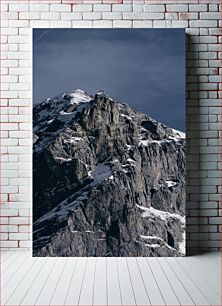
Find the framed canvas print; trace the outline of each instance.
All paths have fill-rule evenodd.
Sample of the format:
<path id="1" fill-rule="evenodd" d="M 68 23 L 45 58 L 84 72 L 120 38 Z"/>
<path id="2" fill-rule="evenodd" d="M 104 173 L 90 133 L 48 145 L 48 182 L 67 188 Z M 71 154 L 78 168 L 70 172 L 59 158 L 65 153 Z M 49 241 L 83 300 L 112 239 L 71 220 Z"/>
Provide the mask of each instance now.
<path id="1" fill-rule="evenodd" d="M 185 34 L 184 29 L 34 29 L 33 34 L 33 72 L 34 76 L 33 111 L 33 256 L 94 256 L 101 257 L 156 256 L 185 256 L 185 175 L 186 171 L 185 140 Z"/>

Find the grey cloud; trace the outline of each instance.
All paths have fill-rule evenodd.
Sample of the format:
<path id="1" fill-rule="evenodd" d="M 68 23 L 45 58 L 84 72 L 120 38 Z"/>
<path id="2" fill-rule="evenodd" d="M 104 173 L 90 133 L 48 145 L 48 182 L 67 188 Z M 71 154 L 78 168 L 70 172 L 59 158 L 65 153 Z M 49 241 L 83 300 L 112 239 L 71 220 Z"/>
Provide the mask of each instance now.
<path id="1" fill-rule="evenodd" d="M 180 29 L 134 29 L 110 30 L 112 29 L 74 30 L 61 29 L 49 30 L 34 30 L 34 46 L 33 50 L 34 72 L 34 103 L 38 103 L 49 96 L 53 96 L 62 92 L 80 88 L 93 94 L 98 90 L 102 89 L 115 98 L 126 102 L 143 112 L 147 113 L 160 121 L 180 130 L 184 130 L 185 78 L 185 65 L 184 61 L 185 37 L 184 30 Z"/>

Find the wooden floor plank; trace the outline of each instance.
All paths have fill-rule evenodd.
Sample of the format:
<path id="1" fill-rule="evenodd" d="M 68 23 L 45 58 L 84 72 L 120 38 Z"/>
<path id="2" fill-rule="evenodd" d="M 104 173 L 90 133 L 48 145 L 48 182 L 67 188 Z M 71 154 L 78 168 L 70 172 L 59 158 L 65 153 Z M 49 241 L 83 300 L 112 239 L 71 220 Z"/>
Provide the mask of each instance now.
<path id="1" fill-rule="evenodd" d="M 145 284 L 149 298 L 151 305 L 165 305 L 164 298 L 163 300 L 162 294 L 151 270 L 147 262 L 146 258 L 136 258 L 137 262 Z"/>
<path id="2" fill-rule="evenodd" d="M 175 258 L 171 257 L 166 258 L 166 259 L 171 267 L 175 274 L 177 274 L 181 281 L 184 285 L 185 286 L 187 291 L 192 298 L 196 305 L 209 305 L 209 303 L 200 291 L 196 285 L 192 280 L 192 278 L 191 276 L 186 274 L 178 263 Z"/>
<path id="3" fill-rule="evenodd" d="M 146 288 L 144 284 L 144 281 L 140 272 L 139 268 L 137 264 L 136 258 L 130 257 L 131 258 L 127 258 L 127 264 L 131 280 L 132 285 L 134 290 L 135 297 L 137 305 L 148 305 L 151 303 L 150 302 Z"/>
<path id="4" fill-rule="evenodd" d="M 164 299 L 167 305 L 179 305 L 179 301 L 177 297 L 176 293 L 169 282 L 158 263 L 156 258 L 147 258 L 147 261 L 152 271 Z"/>
<path id="5" fill-rule="evenodd" d="M 1 300 L 2 304 L 5 304 L 6 302 L 12 294 L 16 289 L 20 283 L 22 283 L 24 278 L 29 272 L 33 266 L 34 265 L 39 265 L 39 262 L 36 262 L 36 260 L 33 261 L 33 258 L 29 257 L 22 267 L 20 268 L 19 269 L 16 274 L 14 274 L 12 278 L 11 277 L 10 282 L 7 283 L 5 287 L 3 284 L 3 288 L 1 291 Z"/>
<path id="6" fill-rule="evenodd" d="M 63 268 L 67 260 L 67 258 L 64 258 L 62 257 L 57 260 L 55 268 L 49 276 L 48 280 L 40 294 L 36 302 L 36 305 L 50 305 L 51 299 L 60 277 L 63 270 Z"/>
<path id="7" fill-rule="evenodd" d="M 218 268 L 220 271 L 221 263 L 221 255 L 219 256 L 217 256 L 217 252 L 213 252 L 205 255 L 195 256 L 196 259 L 200 261 L 199 262 L 203 263 L 207 267 L 209 267 L 212 272 L 212 274 L 213 272 L 216 278 L 218 274 Z"/>
<path id="8" fill-rule="evenodd" d="M 4 255 L 4 260 L 2 264 L 2 271 L 4 271 L 2 278 L 1 303 L 8 305 L 79 305 L 151 305 L 186 305 L 220 305 L 220 285 L 216 285 L 220 280 L 220 253 L 213 254 L 180 258 L 32 258 L 28 252 L 9 252 L 10 256 Z"/>
<path id="9" fill-rule="evenodd" d="M 3 251 L 5 252 L 0 251 L 0 262 L 2 263 L 8 259 L 9 257 L 14 255 L 14 252 L 10 251 Z"/>
<path id="10" fill-rule="evenodd" d="M 107 258 L 107 295 L 108 305 L 122 305 L 120 289 L 120 285 L 118 276 L 117 263 L 117 258 Z"/>
<path id="11" fill-rule="evenodd" d="M 13 265 L 17 263 L 15 262 L 23 255 L 22 252 L 14 252 L 13 256 L 11 256 L 8 258 L 7 259 L 2 266 L 1 273 L 5 273 L 8 269 L 9 268 Z"/>
<path id="12" fill-rule="evenodd" d="M 190 264 L 194 270 L 201 275 L 201 276 L 209 285 L 210 286 L 215 289 L 218 294 L 221 294 L 221 270 L 219 265 L 217 273 L 214 273 L 211 268 L 211 265 L 207 265 L 202 262 L 194 257 L 190 257 L 192 258 L 187 259 L 187 263 Z"/>
<path id="13" fill-rule="evenodd" d="M 26 251 L 26 253 L 22 254 L 22 256 L 20 256 L 16 262 L 7 269 L 6 273 L 2 273 L 1 282 L 1 291 L 5 285 L 6 286 L 8 282 L 12 279 L 13 276 L 17 274 L 19 269 L 22 269 L 26 261 L 29 257 L 29 256 Z"/>
<path id="14" fill-rule="evenodd" d="M 90 257 L 87 262 L 85 273 L 83 281 L 79 300 L 78 305 L 92 305 L 93 301 L 93 290 L 94 286 L 95 272 L 96 258 Z"/>
<path id="15" fill-rule="evenodd" d="M 193 302 L 192 298 L 186 290 L 179 278 L 173 271 L 169 264 L 166 260 L 165 258 L 157 258 L 157 260 L 162 270 L 172 287 L 176 293 L 178 299 L 181 305 L 195 305 L 194 300 Z"/>
<path id="16" fill-rule="evenodd" d="M 107 268 L 106 262 L 106 258 L 104 257 L 100 258 L 99 257 L 96 261 L 95 274 L 94 288 L 93 295 L 93 305 L 107 305 L 107 273 L 106 266 Z"/>
<path id="17" fill-rule="evenodd" d="M 77 258 L 77 262 L 74 270 L 68 290 L 66 298 L 64 304 L 67 305 L 78 305 L 79 298 L 81 290 L 87 263 L 87 258 Z"/>
<path id="18" fill-rule="evenodd" d="M 127 265 L 126 258 L 117 258 L 118 275 L 120 284 L 120 287 L 122 302 L 123 305 L 136 305 L 135 295 L 133 289 L 129 273 Z"/>
<path id="19" fill-rule="evenodd" d="M 6 305 L 20 305 L 21 302 L 24 296 L 28 290 L 29 290 L 30 286 L 35 279 L 39 272 L 43 267 L 46 261 L 46 258 L 45 258 L 40 261 L 36 262 L 35 263 L 28 272 L 25 276 L 20 284 L 19 284 L 6 303 Z"/>
<path id="20" fill-rule="evenodd" d="M 190 275 L 193 281 L 196 285 L 200 291 L 210 304 L 215 305 L 219 305 L 221 300 L 220 297 L 212 287 L 201 277 L 200 273 L 197 273 L 194 268 L 190 266 L 186 260 L 178 260 L 176 257 L 176 260 L 179 264 L 182 270 L 183 268 L 184 272 Z"/>
<path id="21" fill-rule="evenodd" d="M 68 259 L 65 266 L 63 271 L 56 288 L 51 301 L 50 305 L 64 305 L 67 294 L 73 273 L 73 269 L 74 270 L 76 265 L 77 259 L 77 258 L 72 257 L 74 258 L 68 258 Z"/>
<path id="22" fill-rule="evenodd" d="M 35 305 L 36 302 L 41 292 L 45 285 L 50 274 L 55 266 L 56 262 L 56 258 L 47 258 L 45 263 L 43 267 L 31 285 L 29 289 L 25 295 L 24 296 L 21 302 L 21 305 Z"/>

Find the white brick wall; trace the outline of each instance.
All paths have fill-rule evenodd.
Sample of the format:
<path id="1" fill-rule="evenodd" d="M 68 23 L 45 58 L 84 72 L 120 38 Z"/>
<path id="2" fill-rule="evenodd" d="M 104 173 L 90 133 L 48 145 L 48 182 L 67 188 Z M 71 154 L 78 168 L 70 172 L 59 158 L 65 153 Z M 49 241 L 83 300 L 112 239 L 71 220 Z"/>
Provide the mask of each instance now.
<path id="1" fill-rule="evenodd" d="M 8 0 L 1 2 L 1 127 L 1 231 L 1 248 L 10 249 L 31 247 L 30 223 L 31 205 L 31 111 L 32 104 L 31 97 L 32 80 L 31 73 L 31 28 L 64 27 L 82 28 L 101 27 L 113 28 L 126 27 L 144 28 L 159 27 L 186 27 L 187 39 L 186 53 L 187 79 L 187 205 L 187 241 L 188 253 L 194 252 L 199 248 L 203 250 L 215 250 L 221 247 L 221 212 L 220 208 L 221 194 L 221 171 L 219 134 L 221 115 L 221 49 L 221 34 L 219 22 L 221 15 L 221 9 L 220 0 L 125 0 L 121 1 L 111 0 L 83 0 L 81 4 L 76 0 L 52 0 L 48 1 L 32 0 L 26 0 L 22 3 Z"/>

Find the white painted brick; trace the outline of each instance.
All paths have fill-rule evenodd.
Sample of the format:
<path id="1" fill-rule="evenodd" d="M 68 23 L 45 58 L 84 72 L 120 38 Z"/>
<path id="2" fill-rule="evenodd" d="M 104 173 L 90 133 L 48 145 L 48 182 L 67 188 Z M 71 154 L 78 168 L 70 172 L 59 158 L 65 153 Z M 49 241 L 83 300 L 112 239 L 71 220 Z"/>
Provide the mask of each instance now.
<path id="1" fill-rule="evenodd" d="M 17 27 L 13 28 L 7 28 L 9 27 L 5 28 L 2 28 L 1 31 L 1 35 L 17 35 L 18 33 L 18 28 Z"/>
<path id="2" fill-rule="evenodd" d="M 178 18 L 178 14 L 176 13 L 166 13 L 165 15 L 165 19 L 173 20 L 177 20 Z"/>
<path id="3" fill-rule="evenodd" d="M 201 19 L 210 20 L 208 19 L 220 20 L 221 17 L 221 13 L 211 12 L 201 12 L 200 15 L 200 19 Z"/>
<path id="4" fill-rule="evenodd" d="M 50 11 L 61 12 L 66 12 L 71 11 L 71 5 L 67 4 L 51 4 L 50 7 Z"/>
<path id="5" fill-rule="evenodd" d="M 114 20 L 113 23 L 113 27 L 116 28 L 114 27 L 119 28 L 131 28 L 132 26 L 132 21 L 128 20 Z"/>
<path id="6" fill-rule="evenodd" d="M 16 4 L 12 3 L 14 4 L 9 4 L 9 11 L 13 12 L 13 11 L 17 12 L 28 11 L 29 9 L 29 5 L 24 3 L 18 3 Z"/>
<path id="7" fill-rule="evenodd" d="M 1 209 L 1 216 L 3 217 L 7 217 L 18 216 L 18 210 L 14 209 L 15 210 L 11 209 Z M 3 190 L 10 190 L 10 187 L 12 191 L 13 191 L 17 188 L 19 187 L 15 186 L 11 186 L 13 187 L 6 186 L 2 186 Z M 7 192 L 2 192 L 5 193 L 9 193 L 9 192 L 11 193 L 11 191 Z M 12 192 L 13 193 L 15 192 Z"/>
<path id="8" fill-rule="evenodd" d="M 88 12 L 92 11 L 93 6 L 91 5 L 93 4 L 77 4 L 73 6 L 73 11 L 84 12 Z"/>
<path id="9" fill-rule="evenodd" d="M 3 139 L 4 138 L 8 138 L 9 136 L 9 132 L 7 131 L 1 131 L 1 138 Z"/>
<path id="10" fill-rule="evenodd" d="M 11 83 L 10 85 L 10 89 L 13 90 L 29 90 L 30 88 L 30 84 L 28 83 Z"/>
<path id="11" fill-rule="evenodd" d="M 29 27 L 29 21 L 27 20 L 9 20 L 9 27 L 27 27 L 25 28 Z"/>
<path id="12" fill-rule="evenodd" d="M 40 17 L 40 13 L 38 12 L 22 12 L 20 13 L 19 14 L 19 19 L 39 19 Z"/>
<path id="13" fill-rule="evenodd" d="M 2 60 L 1 63 L 1 67 L 18 67 L 18 61 L 16 60 Z"/>
<path id="14" fill-rule="evenodd" d="M 3 225 L 7 225 L 9 221 L 7 217 L 0 217 L 0 224 Z M 1 195 L 1 201 L 4 201 L 4 196 L 6 195 Z"/>
<path id="15" fill-rule="evenodd" d="M 9 240 L 28 240 L 28 233 L 10 233 L 9 236 Z"/>
<path id="16" fill-rule="evenodd" d="M 26 194 L 10 194 L 10 198 L 9 196 L 10 201 L 14 202 L 19 201 L 23 201 L 21 202 L 26 201 L 28 202 L 30 200 L 30 196 Z"/>
<path id="17" fill-rule="evenodd" d="M 17 157 L 19 157 L 19 161 L 31 161 L 32 160 L 30 154 L 22 154 Z"/>
<path id="18" fill-rule="evenodd" d="M 217 53 L 215 52 L 199 52 L 199 59 L 217 59 Z"/>
<path id="19" fill-rule="evenodd" d="M 164 14 L 162 13 L 153 13 L 141 12 L 143 13 L 137 12 L 123 12 L 123 19 L 150 19 L 154 20 L 157 19 L 164 19 Z"/>
<path id="20" fill-rule="evenodd" d="M 143 10 L 143 5 L 141 4 L 134 4 L 133 7 L 133 11 L 138 12 L 142 12 Z"/>
<path id="21" fill-rule="evenodd" d="M 9 154 L 22 154 L 27 153 L 27 147 L 19 146 L 12 146 L 8 147 L 8 150 Z"/>
<path id="22" fill-rule="evenodd" d="M 122 19 L 123 17 L 122 18 L 122 13 L 120 12 L 105 12 L 103 13 L 102 14 L 102 19 L 108 19 L 112 20 L 117 19 L 115 20 L 119 19 Z"/>
<path id="23" fill-rule="evenodd" d="M 217 21 L 215 20 L 191 20 L 190 22 L 190 26 L 193 27 L 204 27 L 208 28 L 209 26 L 209 28 L 213 27 L 217 27 Z"/>
<path id="24" fill-rule="evenodd" d="M 13 247 L 17 248 L 18 246 L 18 242 L 16 241 L 1 241 L 0 243 L 0 247 L 3 248 L 9 248 Z"/>
<path id="25" fill-rule="evenodd" d="M 215 12 L 219 11 L 219 5 L 217 4 L 209 4 L 209 11 L 212 12 L 214 11 Z"/>
<path id="26" fill-rule="evenodd" d="M 152 28 L 153 26 L 153 24 L 151 20 L 144 20 L 142 21 L 143 25 L 143 28 Z"/>
<path id="27" fill-rule="evenodd" d="M 211 28 L 213 29 L 209 29 L 210 36 L 211 35 L 217 35 L 217 36 L 221 35 L 221 29 L 219 28 Z"/>
<path id="28" fill-rule="evenodd" d="M 9 74 L 12 75 L 30 75 L 31 71 L 29 68 L 10 68 L 9 70 Z"/>
<path id="29" fill-rule="evenodd" d="M 188 5 L 182 4 L 174 4 L 170 5 L 166 5 L 166 10 L 169 12 L 187 12 L 188 10 Z"/>
<path id="30" fill-rule="evenodd" d="M 28 99 L 21 99 L 17 98 L 19 99 L 13 99 L 11 100 L 10 98 L 9 102 L 9 106 L 29 106 L 30 103 Z"/>
<path id="31" fill-rule="evenodd" d="M 29 5 L 30 11 L 41 12 L 48 12 L 49 10 L 49 4 L 37 3 L 30 3 Z"/>
<path id="32" fill-rule="evenodd" d="M 0 235 L 2 241 L 7 240 L 8 240 L 9 236 L 9 234 L 7 233 L 1 233 L 1 237 Z"/>
<path id="33" fill-rule="evenodd" d="M 172 20 L 172 26 L 176 28 L 184 28 L 188 27 L 188 21 L 186 20 Z"/>
<path id="34" fill-rule="evenodd" d="M 18 177 L 18 171 L 14 170 L 2 170 L 1 173 L 2 173 L 2 177 L 5 177 L 8 178 L 6 177 L 10 178 L 14 177 Z"/>
<path id="35" fill-rule="evenodd" d="M 186 13 L 179 13 L 179 19 L 184 20 L 194 19 L 198 19 L 198 13 L 190 13 L 184 12 Z"/>
<path id="36" fill-rule="evenodd" d="M 199 42 L 202 43 L 203 43 L 209 44 L 214 43 L 212 44 L 217 43 L 217 37 L 215 36 L 200 36 L 199 38 Z"/>
<path id="37" fill-rule="evenodd" d="M 110 20 L 96 20 L 94 21 L 93 22 L 93 27 L 98 28 L 103 28 L 101 27 L 107 28 L 111 28 L 112 26 L 112 21 Z"/>
<path id="38" fill-rule="evenodd" d="M 29 116 L 25 115 L 9 115 L 9 121 L 12 122 L 29 122 L 30 120 Z"/>
<path id="39" fill-rule="evenodd" d="M 96 11 L 103 12 L 107 12 L 111 11 L 111 4 L 94 4 L 93 6 L 93 10 Z"/>
<path id="40" fill-rule="evenodd" d="M 3 140 L 2 138 L 1 145 L 4 146 L 14 146 L 18 145 L 18 141 L 17 139 L 5 138 Z M 3 165 L 2 164 L 2 169 L 4 169 L 4 168 L 7 164 Z M 12 166 L 11 164 L 8 165 Z"/>
<path id="41" fill-rule="evenodd" d="M 9 98 L 7 99 L 13 98 L 13 99 L 18 97 L 18 92 L 12 91 L 6 90 L 8 91 L 2 91 L 1 93 L 1 97 L 4 98 Z"/>
<path id="42" fill-rule="evenodd" d="M 143 21 L 141 20 L 133 20 L 133 28 L 142 28 L 143 26 Z M 151 23 L 152 25 L 152 21 L 150 21 Z"/>
<path id="43" fill-rule="evenodd" d="M 32 167 L 30 167 L 30 163 L 28 162 L 19 162 L 18 166 L 20 170 L 28 170 Z M 26 139 L 29 141 L 29 146 L 31 142 L 30 139 Z M 21 188 L 24 189 L 24 188 L 25 187 Z M 26 187 L 28 187 L 27 185 Z M 21 190 L 20 191 L 21 193 Z"/>
<path id="44" fill-rule="evenodd" d="M 209 66 L 212 67 L 219 67 L 217 68 L 221 67 L 221 61 L 219 60 L 209 60 Z"/>
<path id="45" fill-rule="evenodd" d="M 144 5 L 144 12 L 165 12 L 165 8 L 164 5 L 154 5 L 146 4 L 148 5 Z"/>
<path id="46" fill-rule="evenodd" d="M 18 44 L 8 44 L 9 50 L 10 51 L 18 51 Z"/>
<path id="47" fill-rule="evenodd" d="M 22 248 L 30 248 L 31 246 L 31 242 L 29 241 L 19 241 L 19 247 Z"/>
<path id="48" fill-rule="evenodd" d="M 26 186 L 30 183 L 28 178 L 11 178 L 10 180 L 10 184 L 13 185 L 15 185 L 24 186 L 22 185 Z M 15 205 L 18 205 L 18 203 L 15 203 Z M 11 202 L 10 205 L 11 207 Z"/>
<path id="49" fill-rule="evenodd" d="M 121 12 L 125 12 L 132 11 L 132 5 L 130 4 L 113 4 L 112 7 L 112 11 Z"/>
<path id="50" fill-rule="evenodd" d="M 1 90 L 3 90 L 4 91 L 9 90 L 9 83 L 2 83 L 1 86 Z"/>
<path id="51" fill-rule="evenodd" d="M 61 20 L 81 20 L 82 18 L 82 13 L 78 12 L 72 12 L 70 13 L 61 13 Z"/>
<path id="52" fill-rule="evenodd" d="M 19 82 L 23 83 L 23 82 L 27 83 L 30 82 L 30 76 L 22 75 L 23 76 L 19 76 Z"/>
<path id="53" fill-rule="evenodd" d="M 28 209 L 20 209 L 19 212 L 19 216 L 24 217 L 29 217 L 30 215 L 30 210 Z"/>
<path id="54" fill-rule="evenodd" d="M 8 52 L 8 59 L 30 59 L 30 55 L 29 52 Z"/>
<path id="55" fill-rule="evenodd" d="M 14 225 L 0 225 L 0 232 L 18 232 L 19 227 Z"/>
<path id="56" fill-rule="evenodd" d="M 41 13 L 41 19 L 46 20 L 59 20 L 60 18 L 60 13 L 58 12 L 45 12 Z M 67 14 L 69 14 L 68 12 Z"/>
<path id="57" fill-rule="evenodd" d="M 30 98 L 31 99 L 32 98 L 32 94 L 31 91 L 19 91 L 19 98 L 25 98 L 23 99 Z"/>
<path id="58" fill-rule="evenodd" d="M 92 25 L 92 21 L 88 20 L 74 20 L 76 21 L 72 21 L 72 27 L 75 28 L 92 28 L 93 24 Z"/>
<path id="59" fill-rule="evenodd" d="M 30 233 L 31 231 L 29 226 L 19 226 L 19 232 L 24 233 Z"/>
<path id="60" fill-rule="evenodd" d="M 9 72 L 8 68 L 5 68 L 1 67 L 0 71 L 1 75 L 8 75 L 8 70 Z M 3 98 L 2 95 L 1 98 Z"/>
<path id="61" fill-rule="evenodd" d="M 166 28 L 164 27 L 168 28 L 171 28 L 172 26 L 172 21 L 170 20 L 154 20 L 153 23 L 153 27 L 156 28 Z"/>
<path id="62" fill-rule="evenodd" d="M 5 44 L 1 44 L 0 46 L 0 50 L 3 52 L 7 52 L 9 50 L 9 46 Z"/>
<path id="63" fill-rule="evenodd" d="M 83 15 L 83 19 L 88 20 L 94 20 L 101 19 L 102 17 L 102 13 L 100 12 L 85 12 L 81 15 Z M 108 12 L 107 14 L 109 14 Z"/>
<path id="64" fill-rule="evenodd" d="M 25 43 L 23 44 L 27 43 L 27 37 L 23 35 L 19 35 L 15 36 L 9 36 L 8 41 L 8 42 L 13 44 L 16 43 L 20 44 Z"/>
<path id="65" fill-rule="evenodd" d="M 19 129 L 22 130 L 26 131 L 30 131 L 30 123 L 19 123 Z"/>
<path id="66" fill-rule="evenodd" d="M 49 28 L 50 26 L 50 21 L 48 20 L 31 20 L 30 23 L 30 27 L 35 28 Z"/>
<path id="67" fill-rule="evenodd" d="M 2 3 L 1 6 L 1 12 L 4 12 L 8 11 L 8 4 L 4 3 Z"/>
<path id="68" fill-rule="evenodd" d="M 198 12 L 207 11 L 207 4 L 189 4 L 189 11 L 193 11 Z"/>
<path id="69" fill-rule="evenodd" d="M 56 21 L 52 20 L 54 21 L 50 21 L 50 27 L 55 28 L 71 28 L 71 21 L 66 21 L 68 20 L 64 21 L 66 20 L 60 21 L 61 20 L 57 21 Z"/>

